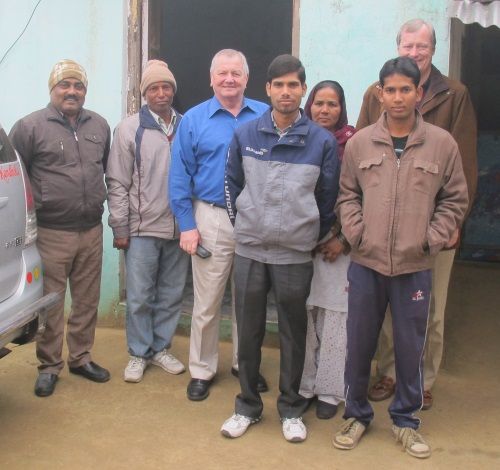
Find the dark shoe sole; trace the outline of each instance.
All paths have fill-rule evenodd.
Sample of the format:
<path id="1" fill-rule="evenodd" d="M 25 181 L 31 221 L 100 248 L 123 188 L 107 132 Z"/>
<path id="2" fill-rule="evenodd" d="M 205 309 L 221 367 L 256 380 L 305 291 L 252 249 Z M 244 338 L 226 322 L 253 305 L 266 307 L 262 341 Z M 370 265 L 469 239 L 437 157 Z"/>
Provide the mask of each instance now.
<path id="1" fill-rule="evenodd" d="M 103 377 L 99 377 L 93 376 L 83 373 L 77 369 L 72 369 L 70 368 L 69 370 L 72 374 L 80 376 L 97 383 L 104 383 L 110 380 L 111 376 Z"/>
<path id="2" fill-rule="evenodd" d="M 330 412 L 316 412 L 316 416 L 318 419 L 327 420 L 332 418 L 336 415 L 337 411 L 337 409 L 334 410 L 336 411 Z"/>
<path id="3" fill-rule="evenodd" d="M 198 395 L 194 396 L 194 395 L 187 394 L 187 398 L 192 401 L 202 401 L 209 397 L 209 391 L 207 391 L 207 393 L 203 395 Z"/>

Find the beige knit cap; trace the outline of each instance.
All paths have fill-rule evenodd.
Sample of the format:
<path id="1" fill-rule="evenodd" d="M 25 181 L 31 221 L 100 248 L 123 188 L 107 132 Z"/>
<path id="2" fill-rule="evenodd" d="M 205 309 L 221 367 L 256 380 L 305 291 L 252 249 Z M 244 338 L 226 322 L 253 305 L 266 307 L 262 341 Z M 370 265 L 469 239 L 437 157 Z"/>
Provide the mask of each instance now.
<path id="1" fill-rule="evenodd" d="M 68 78 L 73 78 L 79 80 L 87 89 L 88 81 L 87 76 L 84 68 L 76 62 L 72 60 L 68 59 L 63 59 L 55 64 L 50 74 L 48 83 L 50 91 L 61 81 Z"/>
<path id="2" fill-rule="evenodd" d="M 147 89 L 150 85 L 156 82 L 167 82 L 172 85 L 175 93 L 177 89 L 176 81 L 173 74 L 168 67 L 167 63 L 163 61 L 159 60 L 149 60 L 144 68 L 142 73 L 142 77 L 140 85 L 140 90 L 142 95 L 144 96 Z"/>

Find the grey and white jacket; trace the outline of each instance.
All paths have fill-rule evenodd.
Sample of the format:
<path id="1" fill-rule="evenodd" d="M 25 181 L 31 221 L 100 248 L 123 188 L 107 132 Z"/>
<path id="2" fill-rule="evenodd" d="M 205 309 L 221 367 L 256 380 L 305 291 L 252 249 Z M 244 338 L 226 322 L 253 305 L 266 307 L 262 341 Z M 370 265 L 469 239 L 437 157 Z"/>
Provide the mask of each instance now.
<path id="1" fill-rule="evenodd" d="M 337 143 L 332 135 L 311 121 L 304 115 L 290 128 L 286 135 L 280 137 L 274 128 L 270 109 L 259 118 L 238 128 L 230 145 L 226 167 L 225 182 L 226 205 L 230 219 L 234 226 L 237 254 L 261 262 L 273 264 L 293 264 L 311 261 L 311 251 L 332 226 L 335 220 L 334 208 L 339 186 L 340 163 L 337 157 Z"/>
<path id="2" fill-rule="evenodd" d="M 167 239 L 176 238 L 175 220 L 168 202 L 168 176 L 170 165 L 170 140 L 150 112 L 145 104 L 138 113 L 126 118 L 119 123 L 115 130 L 106 173 L 106 182 L 108 189 L 109 226 L 113 229 L 114 238 L 126 238 L 132 236 L 149 236 Z M 172 138 L 180 121 L 181 115 L 176 113 L 177 117 Z"/>

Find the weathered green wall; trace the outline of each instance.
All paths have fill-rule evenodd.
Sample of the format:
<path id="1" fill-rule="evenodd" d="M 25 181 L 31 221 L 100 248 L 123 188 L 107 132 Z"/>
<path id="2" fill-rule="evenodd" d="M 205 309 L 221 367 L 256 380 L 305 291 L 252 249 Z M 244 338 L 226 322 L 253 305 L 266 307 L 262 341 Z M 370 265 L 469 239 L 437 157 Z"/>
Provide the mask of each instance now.
<path id="1" fill-rule="evenodd" d="M 449 20 L 446 16 L 446 0 L 386 0 L 382 1 L 364 0 L 300 0 L 300 57 L 306 68 L 308 87 L 312 88 L 317 82 L 327 79 L 337 80 L 345 89 L 348 115 L 351 124 L 355 125 L 365 89 L 377 79 L 379 71 L 385 61 L 397 55 L 396 46 L 396 36 L 400 26 L 406 21 L 415 18 L 421 18 L 432 23 L 436 30 L 437 42 L 436 51 L 433 62 L 445 74 L 448 70 L 449 42 Z"/>
<path id="2" fill-rule="evenodd" d="M 43 0 L 38 6 L 28 27 L 23 35 L 0 64 L 0 121 L 7 132 L 18 119 L 31 112 L 47 105 L 49 98 L 47 82 L 52 65 L 61 59 L 70 58 L 82 64 L 87 71 L 89 83 L 85 106 L 103 115 L 113 129 L 122 116 L 122 91 L 124 36 L 124 0 Z M 18 0 L 14 1 L 0 0 L 0 57 L 4 54 L 23 30 L 38 0 Z M 100 315 L 107 315 L 112 312 L 118 298 L 118 256 L 112 245 L 111 233 L 107 226 L 105 213 L 104 269 L 101 294 Z"/>

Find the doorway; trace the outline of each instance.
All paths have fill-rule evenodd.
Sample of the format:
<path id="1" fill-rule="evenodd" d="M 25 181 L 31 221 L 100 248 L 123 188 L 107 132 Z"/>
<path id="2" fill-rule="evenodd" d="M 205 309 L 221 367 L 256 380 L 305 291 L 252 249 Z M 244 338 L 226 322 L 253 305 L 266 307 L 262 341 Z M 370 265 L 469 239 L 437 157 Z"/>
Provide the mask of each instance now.
<path id="1" fill-rule="evenodd" d="M 173 105 L 182 112 L 211 97 L 212 93 L 209 83 L 209 71 L 211 60 L 214 54 L 221 49 L 230 48 L 243 52 L 247 58 L 250 70 L 250 76 L 246 92 L 248 97 L 267 102 L 265 90 L 266 72 L 268 65 L 275 56 L 285 53 L 292 53 L 294 8 L 294 0 L 149 0 L 148 11 L 148 40 L 147 53 L 149 59 L 160 59 L 166 61 L 174 73 L 178 84 L 178 91 Z"/>
<path id="2" fill-rule="evenodd" d="M 473 207 L 464 227 L 464 233 L 459 257 L 464 260 L 500 262 L 500 53 L 500 28 L 493 26 L 485 28 L 477 24 L 464 25 L 460 20 L 452 18 L 451 29 L 450 74 L 461 80 L 468 87 L 476 111 L 478 126 L 478 187 Z"/>

